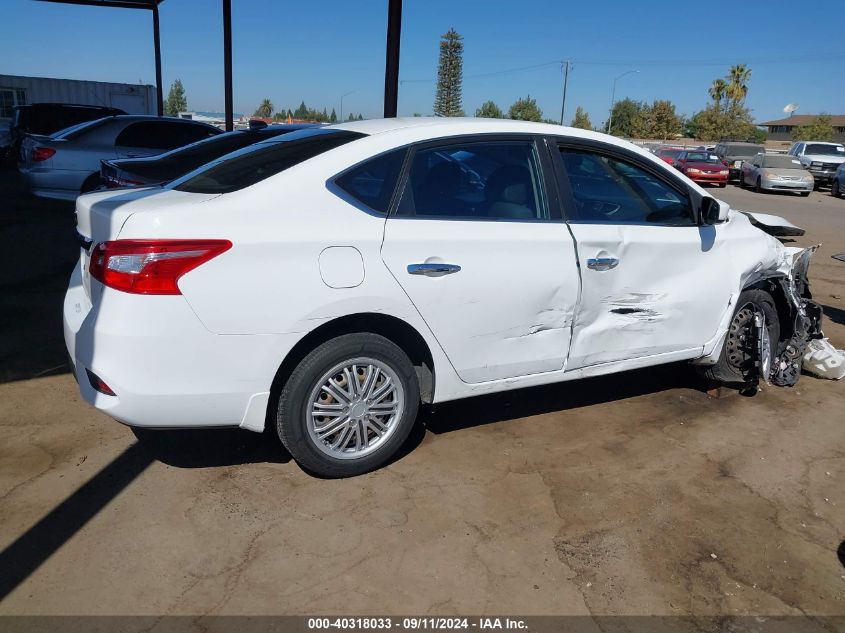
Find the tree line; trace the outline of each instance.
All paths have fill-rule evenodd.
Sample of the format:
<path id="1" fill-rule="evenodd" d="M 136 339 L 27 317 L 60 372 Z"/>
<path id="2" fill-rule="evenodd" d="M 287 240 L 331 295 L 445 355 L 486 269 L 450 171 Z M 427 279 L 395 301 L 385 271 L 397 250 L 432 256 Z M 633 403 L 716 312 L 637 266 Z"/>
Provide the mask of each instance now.
<path id="1" fill-rule="evenodd" d="M 284 121 L 289 119 L 293 119 L 325 123 L 333 123 L 338 122 L 339 118 L 334 108 L 329 113 L 325 107 L 321 111 L 317 109 L 308 107 L 303 100 L 295 110 L 287 109 L 283 109 L 276 111 L 274 106 L 270 99 L 264 99 L 255 111 L 254 116 L 265 118 L 272 118 L 277 121 Z M 363 120 L 362 114 L 354 114 L 351 111 L 345 121 Z"/>

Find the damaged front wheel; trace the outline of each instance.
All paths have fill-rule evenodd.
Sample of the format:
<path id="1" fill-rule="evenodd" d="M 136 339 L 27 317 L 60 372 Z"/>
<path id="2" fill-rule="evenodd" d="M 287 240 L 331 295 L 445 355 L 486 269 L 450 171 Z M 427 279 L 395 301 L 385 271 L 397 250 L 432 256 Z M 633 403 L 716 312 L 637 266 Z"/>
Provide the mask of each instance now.
<path id="1" fill-rule="evenodd" d="M 722 352 L 717 363 L 702 369 L 703 375 L 708 379 L 727 384 L 748 386 L 755 384 L 760 378 L 767 379 L 777 353 L 780 331 L 779 321 L 773 298 L 767 292 L 757 289 L 750 289 L 741 293 L 726 336 Z"/>

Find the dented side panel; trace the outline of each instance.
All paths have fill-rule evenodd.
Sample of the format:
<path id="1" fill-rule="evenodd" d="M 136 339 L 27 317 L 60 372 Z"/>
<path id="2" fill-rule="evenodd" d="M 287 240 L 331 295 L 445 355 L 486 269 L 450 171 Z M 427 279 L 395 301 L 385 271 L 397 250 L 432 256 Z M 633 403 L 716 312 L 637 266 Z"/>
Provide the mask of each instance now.
<path id="1" fill-rule="evenodd" d="M 564 223 L 451 221 L 399 218 L 390 217 L 386 222 L 382 258 L 390 272 L 409 297 L 442 347 L 461 380 L 470 384 L 562 370 L 568 352 L 573 316 L 579 293 L 578 271 L 573 241 Z M 460 267 L 460 271 L 437 277 L 409 274 L 408 265 L 424 263 L 452 264 Z"/>
<path id="2" fill-rule="evenodd" d="M 725 226 L 687 227 L 628 225 L 572 224 L 571 228 L 577 244 L 582 276 L 582 299 L 576 315 L 567 370 L 603 363 L 687 350 L 693 355 L 717 328 L 731 295 L 732 265 L 723 236 Z M 608 257 L 618 260 L 616 267 L 608 270 L 593 270 L 586 265 L 590 259 Z"/>

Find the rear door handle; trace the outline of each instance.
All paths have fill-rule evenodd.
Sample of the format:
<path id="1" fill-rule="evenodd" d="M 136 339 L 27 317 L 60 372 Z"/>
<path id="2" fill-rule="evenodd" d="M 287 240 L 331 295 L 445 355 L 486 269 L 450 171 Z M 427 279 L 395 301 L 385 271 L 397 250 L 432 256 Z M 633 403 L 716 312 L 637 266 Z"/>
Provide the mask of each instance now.
<path id="1" fill-rule="evenodd" d="M 419 264 L 411 264 L 407 266 L 408 273 L 412 275 L 421 275 L 434 277 L 447 275 L 458 272 L 462 269 L 459 265 L 443 263 L 423 263 Z"/>
<path id="2" fill-rule="evenodd" d="M 587 267 L 594 270 L 601 271 L 606 271 L 614 268 L 618 265 L 619 261 L 618 259 L 610 257 L 604 257 L 600 258 L 591 258 L 587 260 Z"/>

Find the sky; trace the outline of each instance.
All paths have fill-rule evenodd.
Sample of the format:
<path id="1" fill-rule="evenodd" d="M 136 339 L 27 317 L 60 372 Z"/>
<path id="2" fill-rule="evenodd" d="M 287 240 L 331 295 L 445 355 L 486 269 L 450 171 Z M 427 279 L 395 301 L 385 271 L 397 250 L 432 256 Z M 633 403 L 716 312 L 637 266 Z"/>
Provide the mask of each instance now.
<path id="1" fill-rule="evenodd" d="M 670 99 L 681 113 L 690 115 L 707 105 L 709 85 L 736 63 L 746 63 L 752 70 L 747 101 L 757 122 L 784 117 L 783 106 L 798 102 L 798 114 L 845 114 L 845 43 L 840 20 L 818 19 L 826 15 L 842 15 L 841 0 L 817 0 L 806 7 L 792 0 L 742 3 L 659 2 L 655 0 L 584 2 L 547 0 L 404 0 L 400 66 L 399 115 L 432 114 L 440 37 L 452 26 L 464 37 L 463 109 L 470 116 L 488 98 L 505 110 L 516 99 L 530 94 L 548 118 L 560 118 L 563 82 L 560 60 L 573 60 L 567 91 L 565 122 L 569 124 L 579 104 L 587 110 L 595 127 L 607 120 L 614 79 L 633 69 L 616 81 L 616 99 Z M 387 0 L 323 0 L 318 3 L 282 0 L 233 0 L 234 111 L 252 113 L 264 97 L 278 108 L 295 109 L 303 99 L 308 106 L 340 110 L 340 95 L 353 91 L 343 99 L 344 114 L 361 112 L 368 119 L 382 114 Z M 29 0 L 2 0 L 3 36 L 0 40 L 0 73 L 132 83 L 155 83 L 151 14 L 147 11 L 66 5 Z M 164 92 L 176 77 L 183 81 L 191 111 L 223 111 L 222 13 L 220 0 L 165 0 L 160 7 Z"/>

